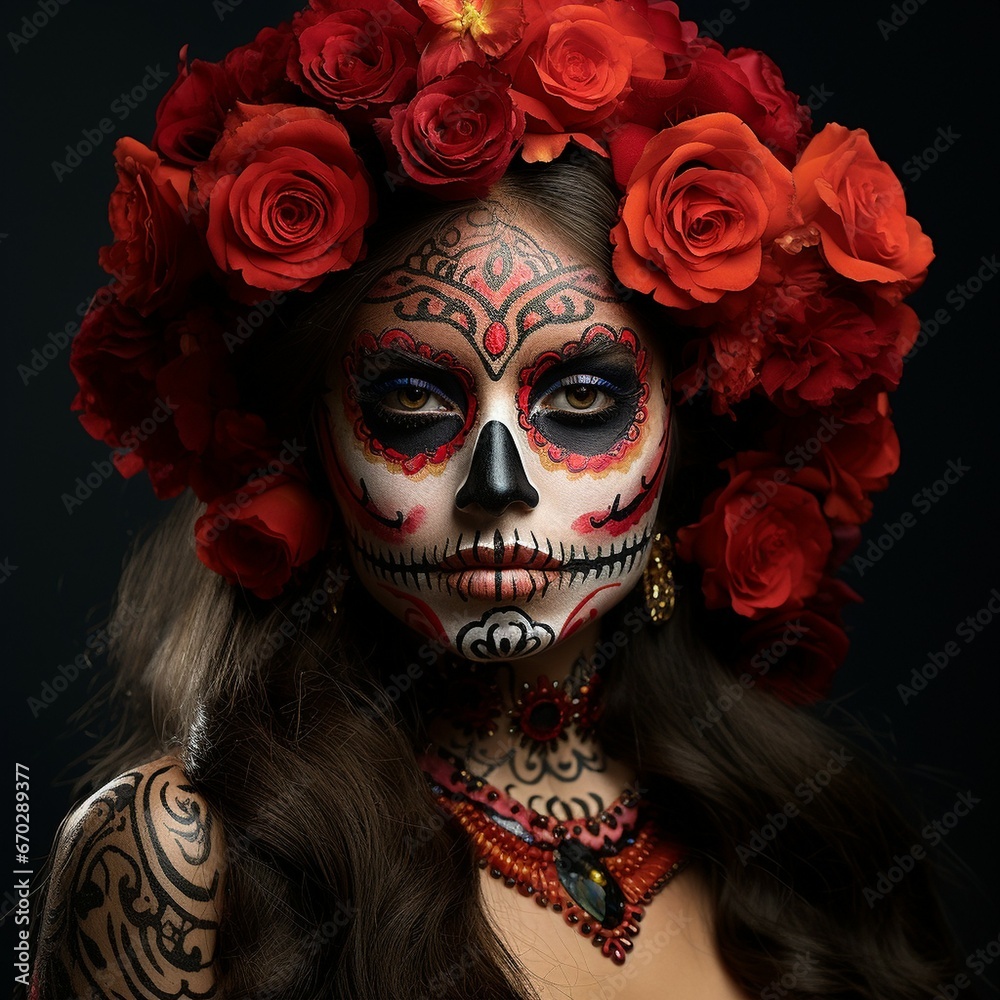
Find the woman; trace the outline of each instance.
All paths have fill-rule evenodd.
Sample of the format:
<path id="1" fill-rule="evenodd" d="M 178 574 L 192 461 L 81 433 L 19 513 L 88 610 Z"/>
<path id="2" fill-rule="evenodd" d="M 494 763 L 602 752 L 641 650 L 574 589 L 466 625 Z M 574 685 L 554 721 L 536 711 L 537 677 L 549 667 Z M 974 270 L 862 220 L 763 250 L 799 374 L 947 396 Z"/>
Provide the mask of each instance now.
<path id="1" fill-rule="evenodd" d="M 821 697 L 844 648 L 838 608 L 854 595 L 834 578 L 893 463 L 850 463 L 864 441 L 891 438 L 887 400 L 914 332 L 901 298 L 921 281 L 931 247 L 901 203 L 857 202 L 863 183 L 897 191 L 863 137 L 833 125 L 810 142 L 807 118 L 759 53 L 721 53 L 665 9 L 504 7 L 464 20 L 387 4 L 369 11 L 320 3 L 214 66 L 192 65 L 161 105 L 153 153 L 129 139 L 117 146 L 116 241 L 101 257 L 115 279 L 73 347 L 85 427 L 123 451 L 122 471 L 146 470 L 163 497 L 193 489 L 126 569 L 118 609 L 143 608 L 117 648 L 124 738 L 100 766 L 112 780 L 69 817 L 55 857 L 36 971 L 36 995 L 292 996 L 930 996 L 953 967 L 924 862 L 873 907 L 865 894 L 869 875 L 914 842 L 857 749 L 798 706 Z M 158 403 L 169 416 L 144 438 L 133 432 Z M 201 111 L 208 90 L 221 113 Z"/>

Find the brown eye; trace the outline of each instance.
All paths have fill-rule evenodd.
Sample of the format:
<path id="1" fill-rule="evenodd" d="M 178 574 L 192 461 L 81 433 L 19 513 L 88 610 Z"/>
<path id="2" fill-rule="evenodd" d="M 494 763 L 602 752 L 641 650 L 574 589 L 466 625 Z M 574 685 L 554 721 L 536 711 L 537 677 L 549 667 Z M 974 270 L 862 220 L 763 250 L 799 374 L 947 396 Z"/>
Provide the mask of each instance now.
<path id="1" fill-rule="evenodd" d="M 440 415 L 458 412 L 458 408 L 444 393 L 433 385 L 415 377 L 405 377 L 394 381 L 384 388 L 384 394 L 379 397 L 382 408 L 388 414 L 419 414 L 423 416 Z"/>
<path id="2" fill-rule="evenodd" d="M 429 396 L 428 391 L 416 385 L 407 385 L 396 391 L 396 400 L 401 409 L 408 410 L 418 410 L 425 406 Z"/>
<path id="3" fill-rule="evenodd" d="M 562 413 L 570 419 L 588 418 L 614 409 L 616 405 L 616 398 L 612 384 L 606 380 L 585 374 L 570 377 L 554 385 L 536 404 L 538 410 L 554 414 Z"/>
<path id="4" fill-rule="evenodd" d="M 592 407 L 597 398 L 597 391 L 593 386 L 587 385 L 575 385 L 565 389 L 566 402 L 574 409 L 584 410 Z"/>

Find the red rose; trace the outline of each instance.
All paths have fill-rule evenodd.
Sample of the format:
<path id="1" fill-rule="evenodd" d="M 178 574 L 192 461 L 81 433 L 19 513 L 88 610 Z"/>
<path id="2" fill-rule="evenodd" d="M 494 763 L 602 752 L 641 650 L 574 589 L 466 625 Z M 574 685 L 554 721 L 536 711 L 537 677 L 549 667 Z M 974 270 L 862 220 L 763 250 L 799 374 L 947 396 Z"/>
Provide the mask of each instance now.
<path id="1" fill-rule="evenodd" d="M 823 255 L 834 270 L 855 282 L 874 282 L 885 287 L 878 290 L 893 302 L 922 284 L 927 267 L 934 256 L 932 245 L 916 220 L 906 215 L 905 197 L 899 180 L 888 165 L 876 156 L 865 130 L 850 130 L 832 123 L 810 141 L 793 172 L 800 205 L 805 222 L 815 227 L 821 236 Z"/>
<path id="2" fill-rule="evenodd" d="M 112 298 L 108 289 L 102 289 L 86 315 L 71 348 L 70 366 L 80 386 L 71 408 L 81 412 L 80 421 L 90 435 L 117 450 L 111 457 L 120 474 L 128 478 L 145 469 L 149 473 L 156 496 L 163 499 L 177 495 L 186 485 L 188 454 L 177 435 L 173 420 L 172 401 L 160 393 L 154 380 L 169 352 L 162 332 L 135 312 Z"/>
<path id="3" fill-rule="evenodd" d="M 815 593 L 832 548 L 832 535 L 815 496 L 789 482 L 790 477 L 773 456 L 763 452 L 743 452 L 721 464 L 730 474 L 729 484 L 713 492 L 704 502 L 702 520 L 679 529 L 677 551 L 682 559 L 699 564 L 703 569 L 702 587 L 708 609 L 731 607 L 736 613 L 756 620 L 772 609 L 792 610 Z"/>
<path id="4" fill-rule="evenodd" d="M 158 332 L 137 312 L 124 306 L 112 296 L 111 285 L 100 290 L 84 317 L 70 350 L 70 367 L 80 387 L 72 406 L 73 411 L 81 411 L 80 422 L 91 436 L 113 447 L 121 447 L 120 435 L 134 419 L 144 413 L 155 396 L 154 383 L 156 373 L 164 358 L 164 344 Z"/>
<path id="5" fill-rule="evenodd" d="M 406 174 L 417 187 L 425 187 L 444 200 L 486 196 L 490 188 L 503 174 L 516 152 L 525 127 L 523 114 L 513 104 L 508 91 L 509 79 L 495 70 L 467 62 L 462 64 L 448 76 L 421 89 L 407 106 L 398 105 L 392 109 L 391 142 Z M 384 143 L 387 130 L 383 125 L 380 129 Z"/>
<path id="6" fill-rule="evenodd" d="M 222 64 L 235 99 L 226 109 L 227 114 L 235 105 L 235 100 L 263 104 L 278 103 L 293 100 L 294 87 L 286 78 L 285 72 L 289 53 L 295 43 L 290 22 L 283 22 L 276 27 L 264 27 L 258 33 L 253 42 L 233 49 L 224 58 Z"/>
<path id="7" fill-rule="evenodd" d="M 798 152 L 811 130 L 810 114 L 785 87 L 779 70 L 765 55 L 746 49 L 734 49 L 729 58 L 715 40 L 698 35 L 697 24 L 678 21 L 676 4 L 664 3 L 650 6 L 650 20 L 655 26 L 655 43 L 666 56 L 666 71 L 662 78 L 635 78 L 630 94 L 624 100 L 619 117 L 624 121 L 656 130 L 697 116 L 721 112 L 732 113 L 746 124 L 786 167 L 793 166 Z"/>
<path id="8" fill-rule="evenodd" d="M 109 203 L 109 220 L 117 242 L 99 250 L 99 262 L 103 268 L 118 279 L 116 293 L 121 301 L 146 315 L 162 307 L 176 304 L 194 277 L 207 266 L 202 241 L 187 219 L 191 172 L 162 163 L 156 153 L 130 137 L 117 140 L 114 151 L 118 181 Z"/>
<path id="9" fill-rule="evenodd" d="M 811 114 L 809 108 L 799 104 L 798 97 L 787 89 L 780 68 L 763 52 L 747 48 L 733 48 L 727 54 L 727 59 L 742 70 L 748 81 L 751 95 L 764 110 L 767 122 L 754 129 L 759 137 L 775 151 L 781 150 L 790 155 L 785 165 L 794 165 L 796 155 L 805 146 L 811 132 Z"/>
<path id="10" fill-rule="evenodd" d="M 212 501 L 195 525 L 197 555 L 206 566 L 232 583 L 241 585 L 261 598 L 268 599 L 279 595 L 295 569 L 311 560 L 326 543 L 330 519 L 330 510 L 302 483 L 284 476 L 252 480 L 242 489 Z"/>
<path id="11" fill-rule="evenodd" d="M 746 291 L 731 293 L 718 302 L 690 311 L 691 320 L 708 326 L 708 336 L 688 341 L 683 350 L 685 360 L 692 366 L 675 377 L 674 386 L 689 398 L 707 384 L 711 392 L 711 404 L 714 414 L 735 416 L 730 407 L 746 398 L 759 383 L 759 368 L 767 347 L 765 335 L 777 325 L 796 320 L 804 323 L 806 303 L 826 295 L 828 271 L 817 253 L 786 254 L 773 247 L 764 253 L 759 280 Z"/>
<path id="12" fill-rule="evenodd" d="M 764 247 L 796 222 L 792 176 L 735 115 L 720 113 L 696 118 L 651 136 L 631 173 L 617 224 L 611 232 L 614 271 L 626 286 L 652 294 L 659 303 L 686 309 L 720 300 L 727 292 L 749 288 L 760 275 Z M 617 154 L 612 138 L 612 158 Z"/>
<path id="13" fill-rule="evenodd" d="M 759 374 L 761 387 L 774 402 L 790 413 L 802 412 L 804 407 L 826 407 L 841 401 L 859 389 L 870 398 L 876 392 L 897 387 L 902 370 L 902 361 L 919 331 L 919 321 L 912 309 L 905 305 L 892 306 L 877 298 L 870 308 L 863 309 L 849 301 L 819 296 L 808 301 L 801 321 L 776 324 L 764 334 L 767 346 Z"/>
<path id="14" fill-rule="evenodd" d="M 364 229 L 375 219 L 376 203 L 373 186 L 342 125 L 321 109 L 276 105 L 258 107 L 240 104 L 227 120 L 225 131 L 208 160 L 193 171 L 200 196 L 208 205 L 207 242 L 217 265 L 233 277 L 232 295 L 250 303 L 264 297 L 266 291 L 299 289 L 313 291 L 327 273 L 347 268 L 363 256 Z"/>
<path id="15" fill-rule="evenodd" d="M 341 109 L 387 105 L 406 99 L 412 93 L 418 57 L 415 38 L 423 22 L 393 0 L 370 0 L 364 8 L 355 7 L 349 0 L 324 0 L 312 4 L 313 9 L 297 15 L 292 24 L 297 43 L 288 55 L 287 75 L 310 97 Z"/>
<path id="16" fill-rule="evenodd" d="M 628 91 L 632 77 L 663 77 L 664 57 L 651 42 L 652 34 L 649 23 L 630 7 L 612 0 L 603 0 L 594 4 L 568 4 L 551 10 L 535 0 L 526 0 L 524 11 L 527 24 L 521 42 L 497 63 L 499 69 L 512 77 L 515 101 L 527 116 L 527 132 L 522 154 L 527 161 L 550 161 L 560 154 L 572 138 L 604 156 L 604 149 L 585 131 L 609 118 Z"/>
<path id="17" fill-rule="evenodd" d="M 188 66 L 188 44 L 180 49 L 177 78 L 159 104 L 156 113 L 156 126 L 152 139 L 152 146 L 166 158 L 176 163 L 193 166 L 205 159 L 218 138 L 225 116 L 235 99 L 229 90 L 227 77 L 221 64 L 196 59 Z"/>
<path id="18" fill-rule="evenodd" d="M 789 705 L 811 704 L 828 697 L 835 672 L 845 659 L 850 645 L 843 627 L 841 608 L 848 602 L 860 602 L 860 598 L 845 582 L 825 575 L 815 595 L 806 601 L 805 606 L 790 613 L 769 614 L 755 622 L 740 638 L 744 652 L 740 667 L 749 672 L 761 688 L 769 691 Z"/>
<path id="19" fill-rule="evenodd" d="M 169 398 L 175 412 L 174 421 L 180 441 L 190 452 L 201 453 L 209 446 L 217 412 L 238 405 L 239 392 L 223 340 L 222 330 L 209 307 L 191 311 L 181 320 L 169 326 L 170 339 L 177 343 L 176 354 L 157 372 L 156 383 L 158 393 Z"/>
<path id="20" fill-rule="evenodd" d="M 192 460 L 190 471 L 191 488 L 200 500 L 209 500 L 236 489 L 252 474 L 266 467 L 271 457 L 280 447 L 280 443 L 259 415 L 234 409 L 222 409 L 214 414 L 210 438 L 206 443 L 204 451 Z"/>
<path id="21" fill-rule="evenodd" d="M 284 24 L 278 28 L 264 27 L 253 42 L 232 50 L 220 64 L 197 59 L 187 66 L 187 44 L 180 51 L 177 78 L 156 109 L 156 125 L 151 144 L 163 157 L 176 163 L 192 166 L 206 159 L 220 136 L 225 118 L 238 101 L 253 103 L 273 103 L 291 99 L 294 89 L 285 79 L 285 66 L 291 41 L 290 25 Z"/>
<path id="22" fill-rule="evenodd" d="M 767 437 L 768 444 L 786 455 L 786 464 L 794 463 L 798 470 L 793 477 L 794 483 L 825 496 L 822 506 L 827 518 L 848 524 L 859 525 L 869 520 L 872 514 L 871 492 L 884 490 L 888 485 L 889 477 L 898 470 L 900 453 L 898 438 L 890 417 L 889 394 L 882 392 L 877 395 L 874 412 L 866 407 L 854 412 L 835 411 L 811 415 L 797 421 L 783 421 Z"/>

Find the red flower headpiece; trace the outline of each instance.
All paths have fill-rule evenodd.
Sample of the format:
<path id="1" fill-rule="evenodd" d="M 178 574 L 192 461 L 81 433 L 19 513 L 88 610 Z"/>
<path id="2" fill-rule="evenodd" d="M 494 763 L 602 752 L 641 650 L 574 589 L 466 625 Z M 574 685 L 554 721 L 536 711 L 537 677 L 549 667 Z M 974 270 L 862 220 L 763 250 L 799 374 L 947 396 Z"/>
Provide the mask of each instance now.
<path id="1" fill-rule="evenodd" d="M 831 124 L 813 137 L 810 116 L 767 55 L 702 38 L 672 2 L 620 0 L 563 4 L 531 0 L 375 0 L 361 9 L 348 0 L 311 0 L 309 7 L 213 64 L 181 55 L 178 78 L 158 107 L 151 149 L 128 137 L 114 147 L 119 180 L 108 209 L 115 240 L 98 258 L 113 280 L 96 295 L 73 346 L 71 365 L 81 388 L 73 403 L 87 432 L 116 449 L 115 463 L 125 477 L 144 469 L 161 499 L 190 487 L 209 506 L 196 528 L 198 555 L 207 566 L 265 599 L 276 596 L 327 543 L 329 510 L 311 491 L 299 463 L 301 447 L 278 436 L 244 401 L 233 353 L 248 332 L 264 327 L 286 297 L 318 288 L 327 274 L 348 269 L 366 256 L 366 231 L 378 214 L 377 177 L 447 200 L 486 195 L 514 159 L 548 163 L 574 144 L 610 160 L 621 194 L 619 217 L 610 232 L 615 275 L 625 287 L 650 295 L 686 334 L 675 390 L 683 402 L 702 394 L 714 415 L 753 422 L 753 447 L 719 465 L 727 480 L 705 499 L 699 522 L 678 529 L 678 556 L 701 568 L 705 605 L 746 619 L 746 663 L 800 638 L 806 671 L 792 700 L 820 696 L 847 647 L 839 609 L 859 597 L 835 576 L 871 514 L 870 492 L 884 488 L 900 457 L 887 394 L 896 387 L 919 323 L 902 299 L 921 284 L 933 255 L 930 241 L 907 213 L 901 184 L 862 131 Z"/>

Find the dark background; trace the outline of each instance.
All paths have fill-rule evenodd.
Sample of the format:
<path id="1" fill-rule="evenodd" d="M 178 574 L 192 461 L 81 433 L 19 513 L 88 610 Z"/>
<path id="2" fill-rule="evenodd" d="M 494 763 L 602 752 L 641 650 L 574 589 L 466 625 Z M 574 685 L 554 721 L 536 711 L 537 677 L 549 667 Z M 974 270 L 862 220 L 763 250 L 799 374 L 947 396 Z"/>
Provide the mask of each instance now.
<path id="1" fill-rule="evenodd" d="M 964 956 L 997 941 L 1000 919 L 990 893 L 997 888 L 997 675 L 1000 620 L 992 620 L 968 644 L 955 634 L 960 622 L 984 608 L 1000 584 L 996 546 L 996 320 L 1000 275 L 969 297 L 958 290 L 998 251 L 996 203 L 996 3 L 989 0 L 809 3 L 780 0 L 697 0 L 681 8 L 724 45 L 758 47 L 776 59 L 791 90 L 813 99 L 817 127 L 830 121 L 867 129 L 876 150 L 904 180 L 909 209 L 935 241 L 937 256 L 925 287 L 909 300 L 925 321 L 925 342 L 907 360 L 900 390 L 891 397 L 902 448 L 901 469 L 876 501 L 861 549 L 909 510 L 917 521 L 871 568 L 844 576 L 866 599 L 847 611 L 853 649 L 834 687 L 839 709 L 865 726 L 904 775 L 928 821 L 945 815 L 964 791 L 980 801 L 929 854 L 953 873 L 944 891 Z M 18 761 L 31 767 L 31 867 L 39 870 L 70 801 L 65 765 L 93 743 L 93 734 L 75 732 L 72 717 L 104 675 L 101 657 L 41 711 L 27 703 L 85 648 L 86 639 L 105 622 L 125 548 L 137 530 L 165 512 L 143 476 L 126 483 L 115 473 L 69 514 L 62 500 L 109 452 L 85 434 L 68 408 L 75 391 L 65 347 L 27 385 L 19 372 L 104 281 L 96 250 L 110 238 L 105 205 L 115 181 L 111 155 L 115 138 L 129 134 L 149 143 L 156 105 L 172 81 L 179 47 L 190 41 L 191 55 L 213 60 L 301 6 L 295 2 L 181 0 L 152 4 L 114 0 L 59 0 L 57 13 L 27 43 L 0 39 L 0 63 L 5 71 L 6 207 L 0 222 L 0 253 L 7 282 L 3 377 L 9 468 L 4 498 L 13 497 L 13 529 L 0 550 L 0 603 L 6 616 L 8 774 Z M 51 164 L 108 115 L 116 130 L 72 172 L 57 180 Z M 905 706 L 897 690 L 934 653 L 956 638 L 961 652 Z M 108 109 L 157 66 L 170 75 L 122 122 Z M 938 481 L 952 460 L 969 468 L 924 514 L 914 505 L 913 496 Z M 58 0 L 13 0 L 0 21 L 2 31 L 21 33 L 22 20 Z M 996 994 L 998 963 L 960 994 Z M 914 159 L 937 140 L 943 151 L 921 168 Z M 1 877 L 0 900 L 6 913 L 13 876 Z"/>

